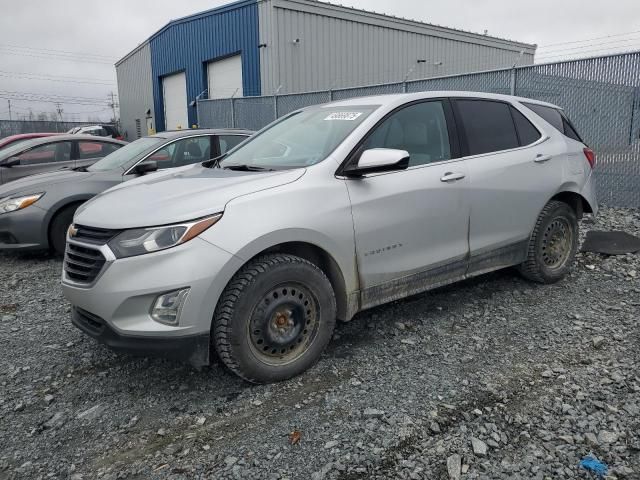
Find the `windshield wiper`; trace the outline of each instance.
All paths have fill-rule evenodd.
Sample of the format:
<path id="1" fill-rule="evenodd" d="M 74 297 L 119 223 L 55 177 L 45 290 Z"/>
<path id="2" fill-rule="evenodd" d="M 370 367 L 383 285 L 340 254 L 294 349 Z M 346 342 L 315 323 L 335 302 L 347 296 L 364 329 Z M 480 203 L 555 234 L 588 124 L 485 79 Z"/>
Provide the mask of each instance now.
<path id="1" fill-rule="evenodd" d="M 220 161 L 227 156 L 226 152 L 225 154 L 209 160 L 207 160 L 201 163 L 202 166 L 208 168 L 220 168 Z"/>
<path id="2" fill-rule="evenodd" d="M 253 165 L 243 164 L 235 164 L 233 165 L 223 166 L 224 169 L 227 169 L 237 171 L 274 171 L 274 169 L 271 169 L 263 167 Z"/>
<path id="3" fill-rule="evenodd" d="M 80 167 L 76 167 L 72 168 L 73 171 L 82 172 L 87 172 L 87 166 L 78 166 Z"/>

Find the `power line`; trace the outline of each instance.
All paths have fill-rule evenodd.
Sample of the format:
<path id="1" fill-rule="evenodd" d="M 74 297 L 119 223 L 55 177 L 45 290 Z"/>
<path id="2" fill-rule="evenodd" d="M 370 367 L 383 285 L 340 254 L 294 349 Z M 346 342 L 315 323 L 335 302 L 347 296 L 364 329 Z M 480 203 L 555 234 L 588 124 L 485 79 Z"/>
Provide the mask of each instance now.
<path id="1" fill-rule="evenodd" d="M 598 52 L 615 54 L 628 52 L 635 51 L 640 45 L 630 45 L 626 46 L 620 45 L 622 46 L 612 47 L 599 48 L 577 52 L 569 53 L 563 53 L 552 55 L 543 55 L 539 57 L 536 56 L 536 60 L 545 60 L 562 57 L 581 55 Z M 616 49 L 618 48 L 624 49 L 621 51 L 612 51 L 612 49 Z"/>
<path id="2" fill-rule="evenodd" d="M 640 37 L 635 39 L 630 39 L 620 40 L 609 42 L 596 43 L 575 47 L 564 49 L 560 49 L 543 52 L 540 56 L 547 56 L 558 53 L 577 51 L 585 49 L 591 49 L 599 47 L 606 45 L 612 45 L 608 48 L 616 48 L 626 46 L 633 46 L 633 43 L 640 42 Z"/>
<path id="3" fill-rule="evenodd" d="M 7 47 L 13 49 L 21 49 L 28 50 L 36 52 L 44 52 L 58 54 L 63 54 L 76 56 L 91 57 L 101 58 L 109 60 L 116 60 L 116 58 L 112 56 L 103 55 L 86 52 L 82 52 L 61 50 L 50 49 L 34 47 L 16 45 L 8 44 L 0 44 L 0 47 Z"/>
<path id="4" fill-rule="evenodd" d="M 92 63 L 97 64 L 108 65 L 113 66 L 114 62 L 104 61 L 96 59 L 80 57 L 60 56 L 53 54 L 49 54 L 43 53 L 39 54 L 8 50 L 6 48 L 0 47 L 0 54 L 4 54 L 20 56 L 27 57 L 38 58 L 50 60 L 63 61 L 68 61 L 80 63 Z"/>
<path id="5" fill-rule="evenodd" d="M 89 79 L 82 79 L 74 77 L 69 77 L 50 75 L 33 74 L 24 72 L 10 72 L 0 71 L 0 76 L 10 78 L 16 78 L 28 80 L 33 80 L 50 81 L 64 83 L 72 83 L 96 85 L 104 85 L 106 86 L 115 85 L 115 82 Z"/>
<path id="6" fill-rule="evenodd" d="M 540 45 L 537 49 L 545 49 L 548 47 L 554 46 L 571 44 L 589 42 L 595 40 L 605 39 L 610 38 L 629 35 L 633 34 L 640 33 L 640 29 L 639 31 L 635 31 L 623 33 L 604 36 L 600 37 L 596 37 L 583 40 L 579 40 L 566 42 L 553 43 L 553 44 Z"/>

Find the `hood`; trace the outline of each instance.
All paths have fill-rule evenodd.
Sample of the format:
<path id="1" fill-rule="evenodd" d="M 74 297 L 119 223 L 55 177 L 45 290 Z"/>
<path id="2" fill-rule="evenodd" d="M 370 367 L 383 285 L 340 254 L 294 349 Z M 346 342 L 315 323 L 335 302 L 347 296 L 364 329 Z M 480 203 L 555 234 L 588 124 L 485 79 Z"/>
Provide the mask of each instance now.
<path id="1" fill-rule="evenodd" d="M 31 194 L 46 191 L 48 186 L 64 182 L 75 182 L 87 179 L 93 175 L 92 173 L 66 169 L 32 175 L 11 181 L 5 184 L 0 186 L 0 199 L 11 195 L 20 194 Z"/>
<path id="2" fill-rule="evenodd" d="M 74 221 L 79 224 L 100 228 L 121 229 L 170 224 L 195 219 L 223 211 L 226 204 L 234 198 L 296 181 L 305 173 L 305 169 L 286 170 L 270 172 L 243 172 L 197 166 L 178 171 L 163 172 L 139 178 L 106 191 L 81 206 L 77 211 Z"/>

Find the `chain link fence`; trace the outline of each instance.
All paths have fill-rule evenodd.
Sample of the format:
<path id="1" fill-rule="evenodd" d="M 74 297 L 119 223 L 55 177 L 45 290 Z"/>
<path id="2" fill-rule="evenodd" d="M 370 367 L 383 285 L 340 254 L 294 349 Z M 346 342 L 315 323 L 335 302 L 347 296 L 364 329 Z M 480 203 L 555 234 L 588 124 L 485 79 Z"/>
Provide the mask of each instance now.
<path id="1" fill-rule="evenodd" d="M 64 133 L 75 127 L 87 125 L 91 123 L 85 122 L 70 122 L 48 121 L 11 120 L 0 120 L 0 139 L 13 135 L 29 133 Z"/>
<path id="2" fill-rule="evenodd" d="M 200 127 L 232 127 L 258 130 L 277 118 L 303 107 L 357 97 L 394 93 L 448 90 L 473 91 L 515 95 L 549 102 L 563 107 L 588 145 L 596 151 L 598 157 L 597 178 L 599 201 L 606 205 L 622 207 L 640 207 L 640 52 L 622 54 L 548 64 L 425 79 L 406 82 L 337 90 L 284 95 L 198 101 L 198 118 Z"/>

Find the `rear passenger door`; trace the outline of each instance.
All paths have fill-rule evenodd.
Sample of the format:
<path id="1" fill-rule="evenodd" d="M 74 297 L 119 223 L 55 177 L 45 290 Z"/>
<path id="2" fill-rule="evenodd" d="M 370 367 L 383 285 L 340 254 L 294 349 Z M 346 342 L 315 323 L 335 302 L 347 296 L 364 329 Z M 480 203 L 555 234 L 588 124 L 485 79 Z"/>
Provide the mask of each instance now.
<path id="1" fill-rule="evenodd" d="M 478 273 L 499 267 L 512 265 L 523 261 L 527 243 L 538 215 L 546 203 L 555 193 L 559 185 L 561 163 L 559 159 L 563 153 L 563 143 L 547 138 L 524 113 L 507 102 L 483 99 L 461 98 L 453 101 L 456 120 L 461 132 L 461 143 L 470 177 L 469 196 L 471 207 L 469 239 L 470 249 L 469 273 Z"/>

